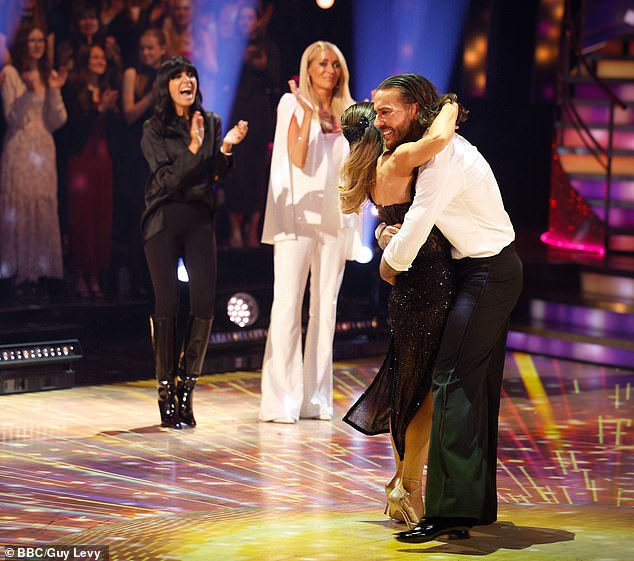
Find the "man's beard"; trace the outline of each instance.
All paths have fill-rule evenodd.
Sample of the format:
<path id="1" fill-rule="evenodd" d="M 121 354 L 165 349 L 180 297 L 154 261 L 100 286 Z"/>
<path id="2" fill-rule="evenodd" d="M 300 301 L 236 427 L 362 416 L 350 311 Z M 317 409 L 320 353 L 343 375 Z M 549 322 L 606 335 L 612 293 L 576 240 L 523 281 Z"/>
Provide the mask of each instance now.
<path id="1" fill-rule="evenodd" d="M 424 135 L 425 131 L 418 121 L 414 121 L 410 126 L 403 139 L 398 143 L 400 144 L 408 142 L 414 142 L 420 139 Z"/>

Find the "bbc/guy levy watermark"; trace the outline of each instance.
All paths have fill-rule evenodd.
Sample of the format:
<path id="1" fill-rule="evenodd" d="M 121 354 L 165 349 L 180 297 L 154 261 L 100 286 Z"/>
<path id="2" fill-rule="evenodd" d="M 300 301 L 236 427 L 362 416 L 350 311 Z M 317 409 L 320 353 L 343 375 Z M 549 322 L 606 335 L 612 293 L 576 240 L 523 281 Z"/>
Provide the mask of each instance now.
<path id="1" fill-rule="evenodd" d="M 109 561 L 109 555 L 108 546 L 102 545 L 37 545 L 29 546 L 21 544 L 19 545 L 5 545 L 2 559 L 5 561 L 46 561 L 50 560 L 73 561 Z"/>

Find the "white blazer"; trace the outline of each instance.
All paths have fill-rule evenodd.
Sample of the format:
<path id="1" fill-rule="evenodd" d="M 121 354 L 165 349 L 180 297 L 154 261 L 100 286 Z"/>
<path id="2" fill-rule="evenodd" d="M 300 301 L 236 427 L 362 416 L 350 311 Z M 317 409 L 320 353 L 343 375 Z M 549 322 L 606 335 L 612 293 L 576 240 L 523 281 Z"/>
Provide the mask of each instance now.
<path id="1" fill-rule="evenodd" d="M 277 109 L 277 121 L 274 139 L 268 192 L 263 229 L 262 242 L 268 244 L 297 238 L 298 227 L 304 225 L 315 226 L 320 232 L 336 236 L 342 228 L 347 247 L 346 259 L 355 259 L 361 246 L 361 222 L 358 215 L 344 215 L 340 210 L 338 186 L 341 168 L 349 151 L 348 143 L 341 133 L 323 133 L 317 121 L 311 123 L 306 164 L 302 170 L 290 162 L 287 143 L 289 127 L 293 114 L 301 124 L 303 111 L 292 93 L 287 93 L 282 96 Z"/>

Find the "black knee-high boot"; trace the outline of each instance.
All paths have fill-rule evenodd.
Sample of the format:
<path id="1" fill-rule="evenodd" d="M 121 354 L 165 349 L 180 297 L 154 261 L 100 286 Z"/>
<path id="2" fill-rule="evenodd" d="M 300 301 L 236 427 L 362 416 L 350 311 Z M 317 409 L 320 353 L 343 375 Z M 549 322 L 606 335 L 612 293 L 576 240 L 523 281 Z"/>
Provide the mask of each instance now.
<path id="1" fill-rule="evenodd" d="M 193 410 L 193 393 L 197 379 L 201 372 L 206 353 L 213 318 L 205 319 L 191 316 L 188 325 L 179 362 L 179 381 L 177 387 L 177 394 L 179 406 L 179 417 L 182 422 L 192 427 L 196 426 Z"/>
<path id="2" fill-rule="evenodd" d="M 161 426 L 177 429 L 182 429 L 178 413 L 178 405 L 176 401 L 175 373 L 176 367 L 175 354 L 176 344 L 175 340 L 176 318 L 151 316 L 150 321 L 158 394 L 158 403 L 161 419 Z"/>

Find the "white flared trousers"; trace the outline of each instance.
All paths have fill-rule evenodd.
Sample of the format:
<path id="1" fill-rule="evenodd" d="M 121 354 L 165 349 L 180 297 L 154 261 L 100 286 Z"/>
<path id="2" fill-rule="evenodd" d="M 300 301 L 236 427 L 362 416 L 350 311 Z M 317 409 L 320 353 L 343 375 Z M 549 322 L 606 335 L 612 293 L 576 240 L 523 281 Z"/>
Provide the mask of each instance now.
<path id="1" fill-rule="evenodd" d="M 260 420 L 267 421 L 284 417 L 293 418 L 330 417 L 333 413 L 332 368 L 337 299 L 344 273 L 346 245 L 343 232 L 337 237 L 318 233 L 311 237 L 300 236 L 296 239 L 276 243 L 274 247 L 274 294 L 269 327 L 262 369 Z M 310 298 L 309 315 L 304 352 L 302 361 L 302 305 L 309 272 L 310 276 Z"/>

